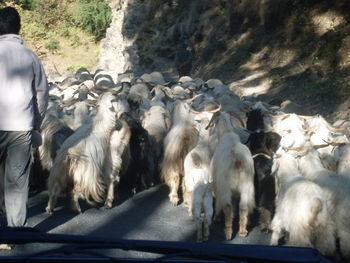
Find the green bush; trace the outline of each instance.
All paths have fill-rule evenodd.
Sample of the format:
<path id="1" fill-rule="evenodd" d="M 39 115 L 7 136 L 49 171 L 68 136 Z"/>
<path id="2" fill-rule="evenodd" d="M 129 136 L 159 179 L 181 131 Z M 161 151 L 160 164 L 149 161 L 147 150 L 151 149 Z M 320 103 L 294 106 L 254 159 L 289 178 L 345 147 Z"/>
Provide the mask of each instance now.
<path id="1" fill-rule="evenodd" d="M 54 51 L 58 49 L 59 47 L 59 42 L 55 39 L 51 39 L 46 43 L 45 48 L 46 48 L 50 51 Z"/>
<path id="2" fill-rule="evenodd" d="M 36 6 L 36 0 L 18 0 L 14 2 L 23 8 L 23 9 L 30 10 L 34 9 Z"/>
<path id="3" fill-rule="evenodd" d="M 108 4 L 105 0 L 78 0 L 74 6 L 74 15 L 77 23 L 87 32 L 93 35 L 97 41 L 98 40 L 102 39 L 105 35 L 106 30 L 109 26 L 112 20 L 112 14 L 111 9 Z"/>
<path id="4" fill-rule="evenodd" d="M 80 68 L 85 68 L 89 70 L 90 71 L 89 67 L 85 65 L 77 64 L 79 65 L 74 65 L 74 66 L 72 65 L 66 68 L 67 71 L 75 73 L 73 72 L 77 72 Z"/>

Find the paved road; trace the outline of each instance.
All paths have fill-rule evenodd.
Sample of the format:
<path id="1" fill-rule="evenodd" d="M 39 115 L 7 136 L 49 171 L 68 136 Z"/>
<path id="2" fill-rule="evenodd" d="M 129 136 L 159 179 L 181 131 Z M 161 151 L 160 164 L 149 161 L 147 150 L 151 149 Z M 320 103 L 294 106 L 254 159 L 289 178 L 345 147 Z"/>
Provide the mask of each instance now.
<path id="1" fill-rule="evenodd" d="M 31 197 L 29 201 L 28 220 L 28 225 L 41 231 L 60 234 L 67 234 L 88 235 L 100 237 L 151 240 L 184 241 L 196 241 L 196 233 L 194 221 L 188 215 L 186 208 L 181 205 L 176 207 L 172 206 L 168 199 L 168 188 L 164 185 L 159 185 L 139 193 L 133 196 L 121 194 L 120 198 L 116 201 L 112 209 L 106 209 L 98 207 L 92 207 L 81 201 L 83 213 L 77 214 L 70 210 L 69 201 L 65 198 L 60 199 L 53 215 L 49 215 L 44 212 L 47 200 L 47 192 L 43 191 Z M 211 236 L 209 242 L 244 244 L 269 244 L 270 234 L 261 233 L 257 227 L 254 227 L 246 238 L 242 238 L 237 235 L 233 240 L 228 242 L 224 240 L 223 225 L 221 223 L 214 222 L 211 228 Z M 48 245 L 20 245 L 16 246 L 14 250 L 7 252 L 0 252 L 4 255 L 21 255 L 41 251 L 47 248 Z M 237 221 L 235 224 L 236 228 L 234 233 L 237 234 Z"/>

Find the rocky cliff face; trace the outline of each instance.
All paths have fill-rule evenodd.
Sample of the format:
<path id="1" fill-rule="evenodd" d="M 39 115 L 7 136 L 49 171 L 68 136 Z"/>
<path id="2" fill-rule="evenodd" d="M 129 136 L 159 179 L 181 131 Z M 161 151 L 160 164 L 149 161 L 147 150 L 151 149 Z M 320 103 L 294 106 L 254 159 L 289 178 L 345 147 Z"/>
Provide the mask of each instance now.
<path id="1" fill-rule="evenodd" d="M 112 11 L 112 22 L 106 33 L 106 37 L 101 41 L 100 46 L 100 55 L 98 64 L 95 69 L 104 69 L 105 71 L 113 73 L 114 76 L 117 73 L 122 73 L 126 71 L 131 69 L 131 65 L 138 65 L 138 59 L 137 50 L 133 46 L 133 39 L 129 39 L 125 37 L 124 26 L 125 19 L 127 7 L 130 1 L 126 0 L 124 1 L 120 1 L 116 3 L 112 2 L 110 4 Z"/>

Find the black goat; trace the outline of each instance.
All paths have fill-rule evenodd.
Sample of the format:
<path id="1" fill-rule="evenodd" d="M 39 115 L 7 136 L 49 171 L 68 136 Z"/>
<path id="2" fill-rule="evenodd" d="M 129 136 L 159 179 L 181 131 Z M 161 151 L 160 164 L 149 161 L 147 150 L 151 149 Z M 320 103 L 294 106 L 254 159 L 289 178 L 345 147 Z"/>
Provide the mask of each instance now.
<path id="1" fill-rule="evenodd" d="M 275 185 L 275 179 L 271 172 L 273 161 L 271 157 L 263 153 L 253 156 L 255 173 L 254 180 L 255 194 L 256 206 L 258 210 L 259 214 L 259 224 L 261 231 L 268 231 L 272 217 L 274 213 L 274 204 L 276 196 Z"/>
<path id="2" fill-rule="evenodd" d="M 277 150 L 281 139 L 280 135 L 274 132 L 253 132 L 248 139 L 248 146 L 253 156 L 255 173 L 254 181 L 256 202 L 259 213 L 259 225 L 262 231 L 268 231 L 271 220 L 274 213 L 274 201 L 276 196 L 275 179 L 271 172 L 273 162 L 272 157 Z"/>
<path id="3" fill-rule="evenodd" d="M 247 113 L 247 124 L 246 126 L 248 130 L 253 132 L 264 131 L 265 126 L 264 123 L 264 115 L 260 109 L 255 109 L 248 112 Z"/>
<path id="4" fill-rule="evenodd" d="M 141 124 L 129 115 L 124 113 L 122 119 L 123 117 L 129 126 L 131 131 L 131 135 L 129 144 L 130 148 L 130 154 L 131 158 L 128 170 L 125 176 L 122 177 L 120 183 L 121 189 L 125 189 L 134 193 L 141 191 L 148 188 L 152 186 L 156 183 L 155 180 L 156 162 L 154 153 L 151 146 L 148 132 L 141 125 Z"/>
<path id="5" fill-rule="evenodd" d="M 248 139 L 247 143 L 250 150 L 253 155 L 257 153 L 264 153 L 272 157 L 279 147 L 281 137 L 278 133 L 272 132 L 265 132 L 259 131 L 261 132 L 255 132 L 251 133 Z"/>

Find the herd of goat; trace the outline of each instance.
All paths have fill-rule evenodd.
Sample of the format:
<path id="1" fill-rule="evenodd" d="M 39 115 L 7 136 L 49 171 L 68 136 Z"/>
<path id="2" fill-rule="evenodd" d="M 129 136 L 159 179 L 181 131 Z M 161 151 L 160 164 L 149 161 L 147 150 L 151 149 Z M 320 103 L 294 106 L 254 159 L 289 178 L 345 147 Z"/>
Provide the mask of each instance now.
<path id="1" fill-rule="evenodd" d="M 272 231 L 271 245 L 278 245 L 283 234 L 286 245 L 312 247 L 318 249 L 322 254 L 332 256 L 339 251 L 343 257 L 350 258 L 350 120 L 340 120 L 330 125 L 321 115 L 307 116 L 283 112 L 281 108 L 248 98 L 240 98 L 218 79 L 203 80 L 199 78 L 182 77 L 176 82 L 166 82 L 160 72 L 136 76 L 129 74 L 120 74 L 115 80 L 101 69 L 92 74 L 85 69 L 80 69 L 75 74 L 60 81 L 51 82 L 49 107 L 41 128 L 43 143 L 37 150 L 34 167 L 48 172 L 47 185 L 49 199 L 45 212 L 53 213 L 58 197 L 64 193 L 70 194 L 72 209 L 81 213 L 79 200 L 86 200 L 89 204 L 104 203 L 105 208 L 111 208 L 118 189 L 125 188 L 134 193 L 163 182 L 170 188 L 169 199 L 174 206 L 182 201 L 195 222 L 197 230 L 197 241 L 208 241 L 212 219 L 224 214 L 224 233 L 227 240 L 232 240 L 234 215 L 238 210 L 239 235 L 243 237 L 248 234 L 249 219 L 254 211 L 258 211 L 259 219 L 258 224 L 262 231 Z"/>

